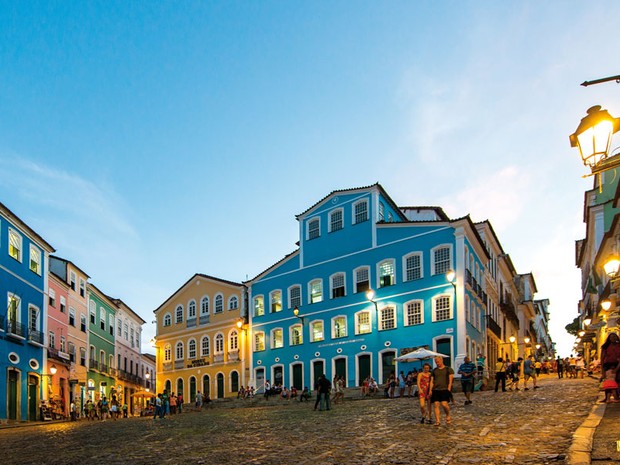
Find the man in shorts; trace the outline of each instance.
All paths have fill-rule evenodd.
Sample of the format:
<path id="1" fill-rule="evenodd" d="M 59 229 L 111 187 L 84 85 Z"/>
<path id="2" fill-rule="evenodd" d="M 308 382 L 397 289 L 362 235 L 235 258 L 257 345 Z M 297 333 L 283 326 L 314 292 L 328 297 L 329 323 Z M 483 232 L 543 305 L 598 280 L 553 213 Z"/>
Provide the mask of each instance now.
<path id="1" fill-rule="evenodd" d="M 470 358 L 466 356 L 464 359 L 464 363 L 459 366 L 458 373 L 461 377 L 462 390 L 466 397 L 465 404 L 463 405 L 468 405 L 472 403 L 471 399 L 471 395 L 474 390 L 474 380 L 476 372 L 477 372 L 476 365 L 472 363 Z"/>
<path id="2" fill-rule="evenodd" d="M 449 402 L 451 398 L 451 393 L 454 376 L 454 370 L 444 364 L 443 357 L 439 356 L 434 358 L 437 367 L 432 371 L 430 387 L 431 401 L 434 405 L 436 424 L 438 427 L 440 424 L 440 404 L 444 411 L 446 416 L 446 423 L 451 425 L 451 420 Z"/>
<path id="3" fill-rule="evenodd" d="M 523 363 L 524 386 L 524 390 L 529 390 L 528 386 L 528 382 L 530 378 L 532 378 L 533 386 L 534 390 L 538 388 L 537 383 L 537 378 L 535 368 L 534 356 L 530 355 Z"/>

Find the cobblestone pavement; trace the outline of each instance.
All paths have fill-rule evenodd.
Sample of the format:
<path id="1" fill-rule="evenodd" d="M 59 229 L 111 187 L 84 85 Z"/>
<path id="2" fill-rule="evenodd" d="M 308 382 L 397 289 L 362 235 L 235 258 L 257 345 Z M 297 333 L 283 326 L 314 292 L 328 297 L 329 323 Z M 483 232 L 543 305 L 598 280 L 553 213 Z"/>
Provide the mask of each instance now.
<path id="1" fill-rule="evenodd" d="M 564 464 L 572 434 L 589 413 L 598 396 L 597 383 L 591 379 L 563 379 L 549 377 L 539 380 L 540 390 L 498 393 L 488 391 L 475 393 L 472 405 L 465 406 L 463 394 L 456 393 L 452 425 L 420 425 L 418 399 L 371 399 L 356 401 L 348 400 L 329 411 L 312 411 L 313 403 L 256 400 L 227 402 L 246 408 L 224 408 L 224 406 L 173 416 L 162 421 L 142 418 L 100 422 L 84 421 L 0 429 L 2 463 L 11 464 L 35 463 L 54 464 L 227 464 L 379 464 L 383 465 L 402 464 Z"/>

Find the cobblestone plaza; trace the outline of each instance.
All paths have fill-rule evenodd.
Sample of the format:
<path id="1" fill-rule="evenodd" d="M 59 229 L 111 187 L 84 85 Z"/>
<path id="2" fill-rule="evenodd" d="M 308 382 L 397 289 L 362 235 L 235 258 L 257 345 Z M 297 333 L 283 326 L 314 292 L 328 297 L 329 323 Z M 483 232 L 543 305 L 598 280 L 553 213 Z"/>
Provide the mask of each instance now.
<path id="1" fill-rule="evenodd" d="M 190 412 L 155 421 L 151 418 L 137 418 L 114 421 L 83 421 L 0 429 L 0 438 L 3 444 L 3 463 L 88 464 L 177 464 L 369 464 L 543 464 L 564 463 L 573 433 L 587 416 L 598 397 L 597 382 L 592 379 L 559 379 L 544 376 L 539 382 L 541 389 L 506 393 L 489 391 L 475 393 L 472 405 L 464 406 L 464 396 L 456 392 L 452 426 L 421 425 L 417 399 L 367 399 L 354 401 L 352 392 L 346 401 L 329 411 L 313 411 L 313 402 L 305 403 L 258 399 L 223 403 L 200 412 Z M 241 408 L 225 408 L 234 405 Z"/>

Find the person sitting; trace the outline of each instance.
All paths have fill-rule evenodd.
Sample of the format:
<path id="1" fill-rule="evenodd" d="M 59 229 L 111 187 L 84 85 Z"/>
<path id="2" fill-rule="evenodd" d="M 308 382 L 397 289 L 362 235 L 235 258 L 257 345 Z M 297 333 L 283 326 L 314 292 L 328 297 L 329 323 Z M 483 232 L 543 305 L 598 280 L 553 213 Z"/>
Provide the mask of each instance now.
<path id="1" fill-rule="evenodd" d="M 301 394 L 300 395 L 300 402 L 307 401 L 310 399 L 310 394 L 309 390 L 307 386 L 306 385 L 303 389 Z"/>
<path id="2" fill-rule="evenodd" d="M 378 393 L 379 387 L 375 379 L 371 377 L 370 380 L 369 384 L 368 391 L 370 395 L 374 395 Z"/>
<path id="3" fill-rule="evenodd" d="M 289 392 L 285 385 L 281 391 L 281 398 L 285 400 L 289 400 Z"/>
<path id="4" fill-rule="evenodd" d="M 298 392 L 295 386 L 292 386 L 290 390 L 290 399 L 296 399 L 298 395 Z"/>

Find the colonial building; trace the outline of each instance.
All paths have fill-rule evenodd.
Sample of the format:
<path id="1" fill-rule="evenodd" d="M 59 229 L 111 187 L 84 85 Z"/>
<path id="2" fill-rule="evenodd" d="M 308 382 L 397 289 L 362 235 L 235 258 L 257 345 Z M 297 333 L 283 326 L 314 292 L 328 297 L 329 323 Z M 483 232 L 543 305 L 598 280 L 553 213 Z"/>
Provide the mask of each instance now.
<path id="1" fill-rule="evenodd" d="M 397 356 L 423 345 L 446 355 L 447 364 L 457 367 L 466 356 L 486 351 L 486 325 L 487 303 L 485 275 L 490 256 L 476 227 L 468 217 L 450 220 L 439 207 L 398 207 L 378 183 L 369 187 L 334 191 L 298 216 L 300 247 L 248 282 L 251 333 L 252 381 L 260 389 L 267 379 L 273 384 L 311 388 L 320 374 L 345 376 L 347 386 L 359 386 L 368 375 L 383 383 L 392 371 L 408 370 L 409 366 L 395 362 Z"/>
<path id="2" fill-rule="evenodd" d="M 161 393 L 164 389 L 184 396 L 185 401 L 193 402 L 198 391 L 216 398 L 235 396 L 241 385 L 246 383 L 249 367 L 243 353 L 245 330 L 242 317 L 244 313 L 244 285 L 202 274 L 195 274 L 162 304 L 154 311 L 157 323 L 156 343 L 157 361 L 157 391 Z"/>
<path id="3" fill-rule="evenodd" d="M 103 395 L 110 399 L 112 394 L 117 394 L 114 366 L 115 360 L 115 323 L 116 307 L 115 303 L 94 285 L 89 282 L 89 342 L 88 379 L 87 384 L 91 399 L 96 403 Z"/>
<path id="4" fill-rule="evenodd" d="M 19 420 L 34 420 L 38 419 L 39 405 L 43 395 L 42 377 L 46 375 L 43 371 L 46 367 L 45 334 L 47 330 L 47 298 L 49 255 L 55 249 L 4 205 L 0 203 L 0 293 L 5 303 L 0 309 L 0 369 L 3 374 L 0 380 L 0 419 Z"/>
<path id="5" fill-rule="evenodd" d="M 70 359 L 69 390 L 69 402 L 75 402 L 77 411 L 81 412 L 89 395 L 87 388 L 87 354 L 89 346 L 89 337 L 87 320 L 88 310 L 87 284 L 89 276 L 74 263 L 66 259 L 56 256 L 50 256 L 50 268 L 52 275 L 57 277 L 63 284 L 63 288 L 67 288 L 66 295 L 63 291 L 56 300 L 61 314 L 65 315 L 67 322 L 67 332 L 55 336 L 60 339 L 56 342 L 60 347 L 60 357 L 67 353 Z"/>

